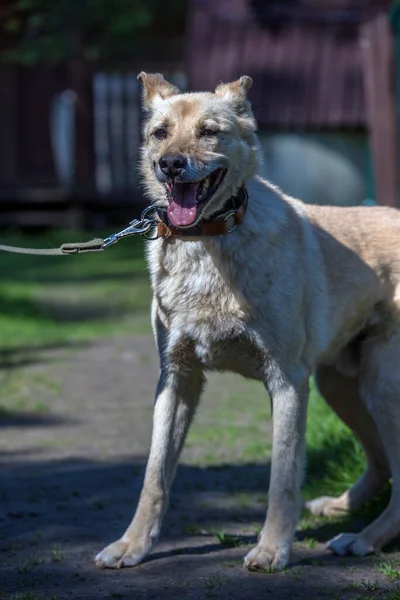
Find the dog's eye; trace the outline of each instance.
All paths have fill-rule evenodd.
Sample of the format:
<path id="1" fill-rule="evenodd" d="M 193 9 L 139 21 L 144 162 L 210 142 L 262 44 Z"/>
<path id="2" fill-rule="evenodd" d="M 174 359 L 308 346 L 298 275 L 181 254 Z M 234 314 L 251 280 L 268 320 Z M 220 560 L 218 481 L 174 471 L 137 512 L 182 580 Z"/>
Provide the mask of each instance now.
<path id="1" fill-rule="evenodd" d="M 165 129 L 161 128 L 153 132 L 154 137 L 159 140 L 165 139 L 167 136 L 167 132 Z"/>
<path id="2" fill-rule="evenodd" d="M 207 128 L 201 131 L 201 136 L 206 137 L 213 137 L 217 135 L 219 131 Z"/>

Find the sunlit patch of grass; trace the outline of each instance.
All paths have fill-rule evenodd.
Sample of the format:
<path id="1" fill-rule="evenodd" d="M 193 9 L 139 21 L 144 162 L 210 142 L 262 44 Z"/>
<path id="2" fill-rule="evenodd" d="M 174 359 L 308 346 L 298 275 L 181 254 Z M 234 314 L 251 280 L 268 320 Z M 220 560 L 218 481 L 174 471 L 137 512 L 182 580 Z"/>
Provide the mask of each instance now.
<path id="1" fill-rule="evenodd" d="M 380 562 L 377 566 L 377 571 L 389 578 L 391 580 L 400 580 L 400 564 L 399 560 L 390 559 L 386 561 Z"/>
<path id="2" fill-rule="evenodd" d="M 316 496 L 327 495 L 337 496 L 341 494 L 344 490 L 352 486 L 362 473 L 366 464 L 364 453 L 360 444 L 350 430 L 335 414 L 319 395 L 313 380 L 311 379 L 307 431 L 307 459 L 306 478 L 304 488 L 304 497 L 308 499 Z M 368 517 L 377 516 L 387 504 L 390 485 L 383 492 L 364 507 L 358 513 Z"/>
<path id="3" fill-rule="evenodd" d="M 0 367 L 0 417 L 3 421 L 14 417 L 16 413 L 22 414 L 26 413 L 40 417 L 50 413 L 49 402 L 60 393 L 60 384 L 50 375 L 39 376 L 39 374 L 29 370 L 17 368 L 15 369 L 9 368 L 2 371 Z M 40 402 L 36 398 L 41 398 Z"/>
<path id="4" fill-rule="evenodd" d="M 212 375 L 213 384 L 212 390 L 206 386 L 204 402 L 208 404 L 205 418 L 200 407 L 196 420 L 190 431 L 183 456 L 183 462 L 190 464 L 200 464 L 204 466 L 218 466 L 225 463 L 236 464 L 254 463 L 267 464 L 270 453 L 271 443 L 271 422 L 268 396 L 262 383 L 246 380 L 238 376 L 230 375 Z M 267 472 L 264 480 L 267 481 Z"/>
<path id="5" fill-rule="evenodd" d="M 334 413 L 318 394 L 313 379 L 310 383 L 310 392 L 307 431 L 307 463 L 305 493 L 308 498 L 317 495 L 337 495 L 353 484 L 363 471 L 365 464 L 364 454 L 359 443 L 347 427 Z"/>
<path id="6" fill-rule="evenodd" d="M 144 258 L 143 240 L 129 239 L 102 253 L 59 257 L 41 257 L 0 253 L 0 362 L 10 358 L 5 350 L 27 347 L 40 347 L 53 344 L 70 344 L 78 340 L 121 333 L 150 332 L 149 318 L 150 290 Z M 67 231 L 55 231 L 39 236 L 15 236 L 2 234 L 2 242 L 15 245 L 56 248 L 67 239 L 73 241 L 92 238 L 92 234 Z"/>

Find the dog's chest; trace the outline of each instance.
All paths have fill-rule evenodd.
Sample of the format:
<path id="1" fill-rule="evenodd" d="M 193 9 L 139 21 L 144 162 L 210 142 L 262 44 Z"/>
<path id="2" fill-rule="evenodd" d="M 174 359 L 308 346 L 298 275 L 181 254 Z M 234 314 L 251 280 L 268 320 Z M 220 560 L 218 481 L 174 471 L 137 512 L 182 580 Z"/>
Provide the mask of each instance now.
<path id="1" fill-rule="evenodd" d="M 235 371 L 247 377 L 259 378 L 263 361 L 263 353 L 251 330 L 252 310 L 237 284 L 239 279 L 233 274 L 222 274 L 208 254 L 200 252 L 195 243 L 185 248 L 185 254 L 176 253 L 162 256 L 152 273 L 153 288 L 170 333 L 171 343 L 189 340 L 198 358 L 206 369 Z"/>

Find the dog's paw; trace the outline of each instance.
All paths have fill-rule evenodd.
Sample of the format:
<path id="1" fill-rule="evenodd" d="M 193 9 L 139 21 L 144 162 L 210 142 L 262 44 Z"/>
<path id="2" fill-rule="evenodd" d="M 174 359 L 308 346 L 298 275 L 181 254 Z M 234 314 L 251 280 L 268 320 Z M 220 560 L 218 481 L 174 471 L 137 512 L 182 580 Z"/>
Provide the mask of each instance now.
<path id="1" fill-rule="evenodd" d="M 337 536 L 328 542 L 326 546 L 329 549 L 335 554 L 342 556 L 350 555 L 359 556 L 365 556 L 374 553 L 375 549 L 373 546 L 363 539 L 361 535 L 346 533 L 342 533 Z"/>
<path id="2" fill-rule="evenodd" d="M 316 498 L 305 503 L 305 507 L 313 514 L 319 516 L 335 516 L 343 514 L 348 512 L 348 509 L 344 507 L 342 503 L 339 498 L 332 497 L 326 496 Z"/>
<path id="3" fill-rule="evenodd" d="M 148 553 L 151 547 L 144 548 L 135 543 L 128 540 L 120 539 L 104 548 L 95 558 L 96 566 L 100 568 L 119 568 L 138 565 Z"/>
<path id="4" fill-rule="evenodd" d="M 289 561 L 288 553 L 280 550 L 275 550 L 264 545 L 259 544 L 247 554 L 244 560 L 244 566 L 247 570 L 256 571 L 272 570 L 277 571 L 283 570 L 287 565 Z"/>

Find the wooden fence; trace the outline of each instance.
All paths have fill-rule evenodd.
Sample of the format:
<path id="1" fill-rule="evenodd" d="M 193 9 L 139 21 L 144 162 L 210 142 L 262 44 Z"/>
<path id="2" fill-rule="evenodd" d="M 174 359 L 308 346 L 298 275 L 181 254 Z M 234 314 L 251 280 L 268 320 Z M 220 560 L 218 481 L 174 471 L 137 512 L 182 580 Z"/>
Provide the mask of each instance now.
<path id="1" fill-rule="evenodd" d="M 96 187 L 100 194 L 107 196 L 114 191 L 118 194 L 125 194 L 138 188 L 138 165 L 141 123 L 140 110 L 140 95 L 139 84 L 134 73 L 115 74 L 99 73 L 94 76 L 94 119 L 95 141 L 95 177 Z"/>
<path id="2" fill-rule="evenodd" d="M 0 226 L 61 225 L 80 227 L 88 225 L 99 226 L 111 221 L 123 221 L 138 214 L 144 205 L 140 189 L 138 167 L 141 131 L 140 91 L 135 72 L 128 71 L 112 73 L 99 71 L 91 72 L 83 63 L 75 63 L 68 68 L 53 70 L 0 67 Z M 182 74 L 170 73 L 170 78 L 184 85 Z"/>

